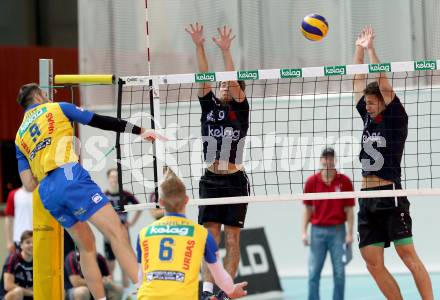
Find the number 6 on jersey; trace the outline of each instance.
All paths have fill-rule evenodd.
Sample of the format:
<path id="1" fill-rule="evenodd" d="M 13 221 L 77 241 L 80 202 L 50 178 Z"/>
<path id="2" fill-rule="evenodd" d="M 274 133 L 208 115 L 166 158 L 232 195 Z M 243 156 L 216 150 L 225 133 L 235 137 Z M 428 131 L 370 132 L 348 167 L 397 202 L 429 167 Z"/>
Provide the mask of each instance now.
<path id="1" fill-rule="evenodd" d="M 168 261 L 172 260 L 173 250 L 174 243 L 174 239 L 170 238 L 164 238 L 160 241 L 160 245 L 159 258 L 161 261 Z"/>

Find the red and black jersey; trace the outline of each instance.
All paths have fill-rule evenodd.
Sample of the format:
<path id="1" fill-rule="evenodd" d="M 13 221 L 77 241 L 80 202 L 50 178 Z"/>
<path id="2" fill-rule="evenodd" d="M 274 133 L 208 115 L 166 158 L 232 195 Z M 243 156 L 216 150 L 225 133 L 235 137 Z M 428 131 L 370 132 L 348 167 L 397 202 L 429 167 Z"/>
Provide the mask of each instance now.
<path id="1" fill-rule="evenodd" d="M 221 103 L 212 91 L 199 98 L 202 111 L 201 118 L 201 131 L 203 143 L 203 148 L 204 160 L 209 164 L 215 160 L 226 161 L 240 165 L 243 161 L 243 155 L 245 138 L 247 134 L 249 126 L 249 104 L 246 98 L 241 103 L 234 100 L 227 103 Z"/>
<path id="2" fill-rule="evenodd" d="M 362 148 L 359 156 L 362 166 L 362 176 L 375 175 L 380 178 L 392 181 L 396 183 L 400 183 L 401 177 L 401 162 L 405 143 L 408 133 L 408 116 L 402 104 L 397 96 L 388 104 L 383 112 L 375 118 L 370 117 L 366 109 L 365 95 L 361 98 L 357 105 L 357 109 L 364 123 L 364 127 L 361 144 Z"/>
<path id="3" fill-rule="evenodd" d="M 26 288 L 33 288 L 33 261 L 25 261 L 20 252 L 17 252 L 8 256 L 3 266 L 1 279 L 0 282 L 0 296 L 4 296 L 8 292 L 4 288 L 4 274 L 8 273 L 13 275 L 15 279 L 15 284 L 21 287 Z"/>

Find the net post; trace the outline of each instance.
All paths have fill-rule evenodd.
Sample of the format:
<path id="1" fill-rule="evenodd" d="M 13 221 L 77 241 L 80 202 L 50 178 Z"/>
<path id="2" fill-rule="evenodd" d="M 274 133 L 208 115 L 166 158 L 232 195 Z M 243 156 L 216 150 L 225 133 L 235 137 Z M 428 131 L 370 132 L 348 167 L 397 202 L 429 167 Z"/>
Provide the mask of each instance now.
<path id="1" fill-rule="evenodd" d="M 153 154 L 153 158 L 154 180 L 154 186 L 155 186 L 154 190 L 155 196 L 156 208 L 159 208 L 158 203 L 159 198 L 158 197 L 158 178 L 157 157 L 157 153 L 156 142 L 152 143 Z M 155 130 L 156 129 L 155 120 L 155 114 L 154 95 L 154 91 L 153 80 L 149 78 L 149 93 L 150 103 L 151 125 L 151 129 Z"/>
<path id="2" fill-rule="evenodd" d="M 63 254 L 63 229 L 60 225 L 43 206 L 37 188 L 33 193 L 33 236 L 34 240 L 33 255 L 33 265 L 34 299 L 38 300 L 51 299 L 64 299 L 63 272 L 64 259 Z M 46 93 L 49 99 L 53 100 L 53 59 L 39 59 L 39 84 Z"/>
<path id="3" fill-rule="evenodd" d="M 116 132 L 116 151 L 117 165 L 118 179 L 119 195 L 119 199 L 122 199 L 123 190 L 122 177 L 121 155 L 120 138 L 120 132 Z M 122 109 L 122 98 L 123 86 L 126 82 L 120 78 L 118 80 L 117 105 L 117 119 L 121 121 Z"/>

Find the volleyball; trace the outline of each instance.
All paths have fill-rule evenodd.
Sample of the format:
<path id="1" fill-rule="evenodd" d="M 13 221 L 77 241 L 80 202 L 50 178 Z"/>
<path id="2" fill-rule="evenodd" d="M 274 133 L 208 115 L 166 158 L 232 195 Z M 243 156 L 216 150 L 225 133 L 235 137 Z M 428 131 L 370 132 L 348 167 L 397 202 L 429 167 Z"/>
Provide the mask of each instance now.
<path id="1" fill-rule="evenodd" d="M 325 37 L 327 35 L 328 31 L 328 24 L 325 18 L 320 15 L 316 14 L 310 14 L 306 16 L 305 16 L 302 22 L 301 27 L 302 34 L 308 39 L 312 41 L 318 41 Z"/>

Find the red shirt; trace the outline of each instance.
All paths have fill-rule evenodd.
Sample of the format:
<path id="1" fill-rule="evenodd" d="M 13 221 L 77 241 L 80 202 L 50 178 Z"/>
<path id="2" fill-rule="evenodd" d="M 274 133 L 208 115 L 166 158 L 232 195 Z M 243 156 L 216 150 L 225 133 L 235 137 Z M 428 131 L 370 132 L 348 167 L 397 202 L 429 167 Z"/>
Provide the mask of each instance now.
<path id="1" fill-rule="evenodd" d="M 354 206 L 355 202 L 354 198 L 348 198 L 346 199 L 313 200 L 304 200 L 303 203 L 313 207 L 312 211 L 311 222 L 313 225 L 330 226 L 342 224 L 346 222 L 346 216 L 345 207 L 350 206 Z M 325 184 L 322 179 L 320 173 L 311 176 L 307 179 L 304 190 L 304 193 L 319 193 L 340 192 L 353 191 L 353 185 L 350 179 L 345 175 L 338 173 L 329 185 Z"/>
<path id="2" fill-rule="evenodd" d="M 21 234 L 26 230 L 33 230 L 33 222 L 32 199 L 32 193 L 27 191 L 22 187 L 11 191 L 8 196 L 5 211 L 5 216 L 13 217 L 13 242 L 20 243 Z"/>

